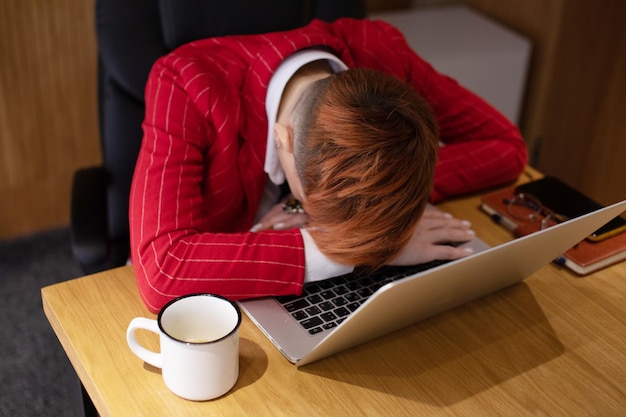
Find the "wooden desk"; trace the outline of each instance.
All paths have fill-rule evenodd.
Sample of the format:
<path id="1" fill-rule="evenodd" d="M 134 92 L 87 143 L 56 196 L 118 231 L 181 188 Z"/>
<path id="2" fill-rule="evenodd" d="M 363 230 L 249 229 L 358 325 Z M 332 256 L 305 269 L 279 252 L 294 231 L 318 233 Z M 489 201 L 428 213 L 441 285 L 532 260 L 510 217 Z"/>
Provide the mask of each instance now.
<path id="1" fill-rule="evenodd" d="M 230 394 L 213 401 L 197 403 L 180 399 L 169 392 L 163 383 L 159 370 L 153 369 L 132 354 L 126 345 L 125 330 L 131 319 L 137 316 L 153 317 L 140 302 L 131 267 L 125 267 L 47 287 L 42 290 L 43 307 L 50 322 L 101 416 L 231 416 L 235 415 L 280 416 L 394 416 L 417 415 L 442 416 L 626 416 L 626 264 L 622 263 L 582 279 L 550 264 L 520 284 L 298 370 L 285 360 L 253 324 L 245 317 L 241 328 L 240 377 Z M 479 235 L 491 245 L 511 238 L 478 210 L 479 198 L 472 197 L 441 205 L 445 210 L 472 221 Z M 143 342 L 158 350 L 158 339 L 147 333 Z"/>

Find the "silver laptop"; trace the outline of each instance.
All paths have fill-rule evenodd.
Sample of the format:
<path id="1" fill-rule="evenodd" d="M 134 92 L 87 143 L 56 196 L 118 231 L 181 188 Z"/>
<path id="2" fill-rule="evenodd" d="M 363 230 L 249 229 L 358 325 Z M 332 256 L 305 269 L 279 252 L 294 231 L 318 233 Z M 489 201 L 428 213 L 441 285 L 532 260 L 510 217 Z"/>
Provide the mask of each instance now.
<path id="1" fill-rule="evenodd" d="M 303 296 L 254 299 L 240 302 L 242 309 L 289 361 L 300 367 L 471 301 L 521 281 L 579 242 L 599 227 L 626 210 L 626 200 L 533 234 L 490 248 L 478 238 L 469 243 L 475 250 L 474 254 L 462 259 L 446 263 L 424 265 L 413 268 L 388 268 L 370 275 L 358 271 L 317 283 L 307 284 Z"/>

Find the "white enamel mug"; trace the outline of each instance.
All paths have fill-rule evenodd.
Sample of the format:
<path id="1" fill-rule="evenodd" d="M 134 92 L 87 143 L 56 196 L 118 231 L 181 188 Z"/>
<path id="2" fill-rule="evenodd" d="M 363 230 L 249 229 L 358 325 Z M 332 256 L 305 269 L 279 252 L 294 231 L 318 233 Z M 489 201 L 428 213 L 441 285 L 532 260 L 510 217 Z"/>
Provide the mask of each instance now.
<path id="1" fill-rule="evenodd" d="M 133 353 L 146 362 L 161 369 L 165 385 L 175 394 L 183 398 L 196 401 L 210 400 L 222 396 L 232 388 L 238 379 L 239 371 L 239 338 L 238 331 L 241 321 L 241 312 L 236 304 L 220 296 L 202 293 L 180 297 L 166 304 L 159 313 L 156 320 L 139 317 L 132 320 L 127 328 L 127 342 Z M 140 345 L 135 336 L 136 329 L 144 329 L 160 335 L 160 353 L 154 352 Z"/>

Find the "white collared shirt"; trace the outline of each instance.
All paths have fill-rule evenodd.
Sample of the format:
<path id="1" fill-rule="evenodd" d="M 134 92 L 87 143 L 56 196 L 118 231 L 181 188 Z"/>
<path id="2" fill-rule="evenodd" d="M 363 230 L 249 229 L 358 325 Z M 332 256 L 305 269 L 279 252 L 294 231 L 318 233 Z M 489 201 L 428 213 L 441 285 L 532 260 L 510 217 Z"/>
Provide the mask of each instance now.
<path id="1" fill-rule="evenodd" d="M 274 126 L 277 120 L 278 110 L 284 90 L 288 82 L 296 72 L 306 64 L 320 60 L 327 60 L 334 72 L 340 72 L 348 68 L 338 57 L 326 51 L 317 49 L 306 49 L 295 53 L 283 61 L 272 76 L 268 86 L 266 101 L 266 111 L 268 119 L 268 131 L 266 155 L 264 169 L 268 175 L 268 179 L 257 215 L 257 221 L 275 205 L 279 195 L 279 186 L 285 182 L 285 174 L 278 158 L 275 145 Z M 304 243 L 306 264 L 305 269 L 305 282 L 312 282 L 347 273 L 353 270 L 353 266 L 347 266 L 334 262 L 322 254 L 306 229 L 301 229 Z"/>

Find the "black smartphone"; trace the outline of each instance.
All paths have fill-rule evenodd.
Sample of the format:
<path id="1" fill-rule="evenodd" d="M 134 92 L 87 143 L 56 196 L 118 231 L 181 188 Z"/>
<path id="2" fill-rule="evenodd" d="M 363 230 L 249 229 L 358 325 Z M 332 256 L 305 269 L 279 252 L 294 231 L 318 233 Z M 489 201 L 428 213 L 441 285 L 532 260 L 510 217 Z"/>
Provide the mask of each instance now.
<path id="1" fill-rule="evenodd" d="M 572 218 L 580 216 L 603 207 L 603 206 L 581 192 L 575 189 L 556 177 L 550 176 L 544 178 L 520 185 L 515 190 L 516 193 L 525 193 L 531 195 L 540 201 L 542 205 L 553 212 Z M 621 217 L 616 217 L 587 237 L 588 240 L 595 241 L 600 241 L 620 233 L 626 231 L 626 220 Z"/>

